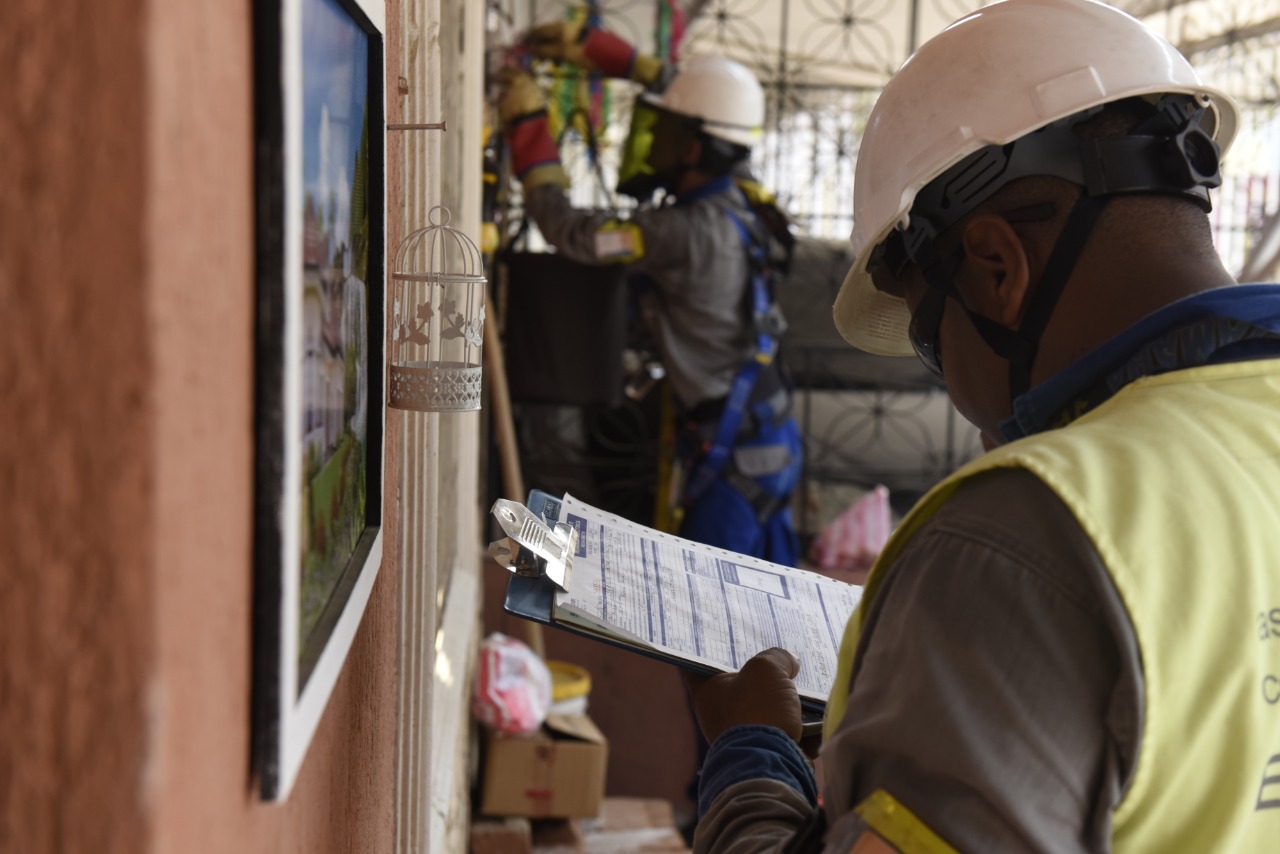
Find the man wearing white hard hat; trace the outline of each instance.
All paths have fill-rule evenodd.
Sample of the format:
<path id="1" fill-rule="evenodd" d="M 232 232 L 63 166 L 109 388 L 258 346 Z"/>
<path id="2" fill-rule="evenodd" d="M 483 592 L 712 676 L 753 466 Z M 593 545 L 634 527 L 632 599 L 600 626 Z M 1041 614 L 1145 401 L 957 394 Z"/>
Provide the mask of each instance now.
<path id="1" fill-rule="evenodd" d="M 702 772 L 696 851 L 813 851 L 1274 852 L 1280 832 L 1280 285 L 1235 283 L 1214 250 L 1207 213 L 1238 114 L 1229 98 L 1205 84 L 1172 46 L 1130 16 L 1094 0 L 1005 0 L 962 19 L 924 45 L 890 81 L 873 109 L 859 153 L 854 191 L 856 261 L 835 303 L 835 323 L 851 344 L 876 353 L 919 357 L 945 379 L 949 396 L 993 448 L 925 495 L 899 527 L 874 568 L 844 639 L 821 748 L 822 796 L 795 740 L 801 729 L 791 679 L 803 665 L 779 649 L 762 653 L 736 674 L 691 683 L 701 725 L 712 745 Z"/>
<path id="2" fill-rule="evenodd" d="M 605 30 L 563 20 L 536 27 L 527 41 L 532 54 L 641 83 L 647 90 L 637 98 L 619 176 L 619 191 L 648 203 L 660 189 L 666 204 L 642 207 L 626 217 L 575 209 L 563 191 L 569 184 L 550 133 L 542 94 L 529 74 L 507 72 L 499 109 L 515 172 L 522 182 L 526 209 L 544 237 L 562 254 L 579 262 L 625 264 L 669 379 L 677 414 L 677 443 L 685 477 L 679 533 L 686 538 L 794 566 L 799 554 L 788 502 L 801 468 L 802 442 L 792 414 L 791 385 L 776 356 L 784 324 L 773 293 L 771 234 L 735 177 L 761 133 L 765 113 L 764 94 L 752 72 L 725 57 L 696 57 L 677 72 Z"/>

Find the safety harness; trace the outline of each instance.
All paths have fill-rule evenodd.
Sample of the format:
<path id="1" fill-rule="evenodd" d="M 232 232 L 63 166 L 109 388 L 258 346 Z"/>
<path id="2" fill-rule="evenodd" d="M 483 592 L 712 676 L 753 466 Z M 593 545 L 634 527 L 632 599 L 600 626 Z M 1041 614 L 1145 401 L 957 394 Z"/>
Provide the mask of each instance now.
<path id="1" fill-rule="evenodd" d="M 758 381 L 763 372 L 780 370 L 775 361 L 778 351 L 778 339 L 785 330 L 785 320 L 774 296 L 773 282 L 774 274 L 766 252 L 739 216 L 727 207 L 721 206 L 735 227 L 749 259 L 750 271 L 750 314 L 755 335 L 755 346 L 751 356 L 738 371 L 720 413 L 715 431 L 701 459 L 693 469 L 684 493 L 684 503 L 689 504 L 696 500 L 721 476 L 750 502 L 758 518 L 763 521 L 773 514 L 785 499 L 770 494 L 752 479 L 728 463 L 748 409 L 759 422 L 775 420 L 777 413 L 773 402 L 774 394 L 756 395 Z"/>

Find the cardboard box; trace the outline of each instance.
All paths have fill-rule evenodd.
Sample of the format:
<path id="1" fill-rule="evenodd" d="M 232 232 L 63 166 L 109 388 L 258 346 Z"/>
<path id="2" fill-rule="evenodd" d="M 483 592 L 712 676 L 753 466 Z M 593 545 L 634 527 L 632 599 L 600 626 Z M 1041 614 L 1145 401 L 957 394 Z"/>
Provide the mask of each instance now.
<path id="1" fill-rule="evenodd" d="M 522 817 L 507 817 L 501 819 L 479 820 L 471 822 L 469 854 L 533 854 L 531 821 Z"/>
<path id="2" fill-rule="evenodd" d="M 523 736 L 504 736 L 489 730 L 486 736 L 486 754 L 480 811 L 487 815 L 511 815 L 538 818 L 593 817 L 598 814 L 603 796 L 608 742 L 593 722 L 584 715 L 549 715 L 540 732 Z"/>

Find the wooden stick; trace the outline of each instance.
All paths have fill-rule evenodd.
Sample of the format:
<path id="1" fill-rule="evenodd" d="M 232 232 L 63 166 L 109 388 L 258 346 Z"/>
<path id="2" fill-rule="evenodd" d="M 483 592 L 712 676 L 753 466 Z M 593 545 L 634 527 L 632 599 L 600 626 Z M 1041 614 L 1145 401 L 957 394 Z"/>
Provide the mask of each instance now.
<path id="1" fill-rule="evenodd" d="M 510 396 L 501 341 L 497 329 L 496 319 L 491 300 L 486 296 L 486 321 L 484 325 L 484 356 L 486 372 L 489 377 L 494 426 L 502 468 L 503 489 L 508 499 L 523 503 L 527 500 L 511 408 Z M 537 655 L 545 660 L 545 644 L 541 625 L 524 619 L 525 641 Z"/>

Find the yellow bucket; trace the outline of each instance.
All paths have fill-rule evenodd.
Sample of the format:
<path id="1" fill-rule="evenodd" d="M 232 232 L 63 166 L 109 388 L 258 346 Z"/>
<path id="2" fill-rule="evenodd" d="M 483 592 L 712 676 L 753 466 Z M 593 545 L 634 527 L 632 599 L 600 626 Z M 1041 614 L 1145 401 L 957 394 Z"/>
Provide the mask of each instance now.
<path id="1" fill-rule="evenodd" d="M 589 672 L 583 668 L 566 662 L 548 660 L 546 663 L 552 677 L 552 703 L 551 712 L 559 714 L 585 714 L 587 698 L 591 688 L 591 682 Z"/>

